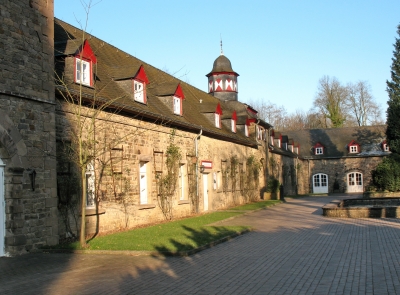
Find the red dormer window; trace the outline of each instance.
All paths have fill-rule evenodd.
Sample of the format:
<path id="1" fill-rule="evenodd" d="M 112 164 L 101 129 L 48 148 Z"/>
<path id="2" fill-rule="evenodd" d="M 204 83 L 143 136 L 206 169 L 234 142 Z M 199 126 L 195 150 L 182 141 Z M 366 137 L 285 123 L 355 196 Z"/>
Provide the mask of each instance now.
<path id="1" fill-rule="evenodd" d="M 140 66 L 140 67 L 133 79 L 133 86 L 134 100 L 138 102 L 146 104 L 147 103 L 146 90 L 146 85 L 150 83 L 149 82 L 145 72 L 143 66 Z"/>
<path id="2" fill-rule="evenodd" d="M 231 122 L 231 131 L 235 133 L 236 133 L 237 127 L 236 129 L 237 115 L 235 110 L 232 115 Z"/>
<path id="3" fill-rule="evenodd" d="M 324 153 L 325 147 L 321 144 L 318 142 L 314 147 L 314 154 L 317 155 L 323 155 Z"/>
<path id="4" fill-rule="evenodd" d="M 215 113 L 215 125 L 217 128 L 221 128 L 221 120 L 222 110 L 220 104 L 218 103 Z"/>
<path id="5" fill-rule="evenodd" d="M 348 145 L 348 149 L 349 153 L 359 153 L 360 151 L 360 145 L 354 140 L 352 140 Z"/>
<path id="6" fill-rule="evenodd" d="M 247 106 L 247 111 L 254 116 L 257 117 L 258 113 L 257 111 L 250 106 Z"/>
<path id="7" fill-rule="evenodd" d="M 389 152 L 390 150 L 386 140 L 385 139 L 382 143 L 382 150 L 386 152 Z"/>
<path id="8" fill-rule="evenodd" d="M 75 83 L 77 83 L 88 86 L 93 86 L 93 64 L 97 64 L 97 60 L 87 40 L 85 40 L 83 45 L 78 51 L 75 56 Z"/>
<path id="9" fill-rule="evenodd" d="M 256 120 L 257 119 L 252 119 L 248 118 L 246 119 L 245 128 L 245 136 L 248 137 L 249 137 L 249 128 L 252 122 L 253 124 Z"/>
<path id="10" fill-rule="evenodd" d="M 181 87 L 179 83 L 178 85 L 173 96 L 173 104 L 174 114 L 178 115 L 182 115 L 182 102 L 185 98 Z"/>

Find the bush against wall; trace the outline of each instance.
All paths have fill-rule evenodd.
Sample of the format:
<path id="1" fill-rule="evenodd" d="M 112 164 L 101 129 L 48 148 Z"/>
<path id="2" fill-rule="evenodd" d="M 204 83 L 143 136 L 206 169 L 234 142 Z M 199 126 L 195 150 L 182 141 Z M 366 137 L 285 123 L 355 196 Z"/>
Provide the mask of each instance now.
<path id="1" fill-rule="evenodd" d="M 377 189 L 381 191 L 392 191 L 390 192 L 400 191 L 400 155 L 396 154 L 392 154 L 388 157 L 383 159 L 383 160 L 372 173 L 373 186 Z"/>

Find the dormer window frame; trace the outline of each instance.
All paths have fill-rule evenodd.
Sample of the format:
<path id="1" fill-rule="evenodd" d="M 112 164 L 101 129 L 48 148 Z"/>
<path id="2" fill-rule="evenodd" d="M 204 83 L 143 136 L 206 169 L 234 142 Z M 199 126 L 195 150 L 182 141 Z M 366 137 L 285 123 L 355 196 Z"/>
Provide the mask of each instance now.
<path id="1" fill-rule="evenodd" d="M 92 67 L 92 62 L 89 60 L 80 56 L 75 56 L 75 83 L 91 87 L 93 78 L 92 79 L 93 74 Z"/>
<path id="2" fill-rule="evenodd" d="M 385 152 L 389 152 L 390 150 L 389 145 L 388 145 L 386 140 L 382 142 L 382 150 Z"/>
<path id="3" fill-rule="evenodd" d="M 218 104 L 215 111 L 214 115 L 215 119 L 215 127 L 221 129 L 222 127 L 221 120 L 222 110 L 219 102 Z"/>
<path id="4" fill-rule="evenodd" d="M 217 113 L 215 113 L 215 127 L 220 128 L 221 128 L 221 115 Z"/>
<path id="5" fill-rule="evenodd" d="M 234 133 L 238 132 L 237 131 L 237 116 L 236 111 L 234 111 L 231 118 L 231 131 Z"/>
<path id="6" fill-rule="evenodd" d="M 231 131 L 234 133 L 236 133 L 236 129 L 237 131 L 236 126 L 236 119 L 235 121 L 232 117 L 231 122 Z"/>
<path id="7" fill-rule="evenodd" d="M 74 56 L 74 82 L 78 84 L 90 87 L 93 87 L 93 64 L 97 64 L 97 59 L 90 46 L 89 41 L 85 40 Z"/>
<path id="8" fill-rule="evenodd" d="M 350 145 L 349 148 L 349 153 L 358 153 L 358 146 L 356 145 Z"/>
<path id="9" fill-rule="evenodd" d="M 133 88 L 134 100 L 137 102 L 145 104 L 147 103 L 146 90 L 146 83 L 138 79 L 133 78 Z"/>
<path id="10" fill-rule="evenodd" d="M 249 127 L 246 123 L 245 125 L 245 136 L 248 137 L 249 137 Z"/>
<path id="11" fill-rule="evenodd" d="M 264 130 L 261 126 L 257 125 L 257 130 L 256 128 L 257 132 L 257 139 L 262 141 L 263 139 L 263 130 Z"/>
<path id="12" fill-rule="evenodd" d="M 181 98 L 177 97 L 178 96 L 173 96 L 173 104 L 174 114 L 177 115 L 182 115 L 182 102 Z"/>
<path id="13" fill-rule="evenodd" d="M 132 80 L 132 87 L 133 97 L 134 101 L 144 104 L 147 104 L 147 89 L 146 85 L 150 83 L 145 72 L 143 65 L 141 65 L 138 70 L 134 76 Z"/>
<path id="14" fill-rule="evenodd" d="M 319 142 L 317 142 L 313 147 L 314 155 L 319 156 L 324 155 L 325 151 L 325 147 Z"/>
<path id="15" fill-rule="evenodd" d="M 360 145 L 354 140 L 352 140 L 348 145 L 348 152 L 351 154 L 355 154 L 360 152 Z"/>
<path id="16" fill-rule="evenodd" d="M 182 89 L 180 83 L 179 83 L 173 95 L 173 111 L 175 115 L 177 115 L 182 116 L 183 112 L 183 107 L 182 102 L 185 97 Z"/>

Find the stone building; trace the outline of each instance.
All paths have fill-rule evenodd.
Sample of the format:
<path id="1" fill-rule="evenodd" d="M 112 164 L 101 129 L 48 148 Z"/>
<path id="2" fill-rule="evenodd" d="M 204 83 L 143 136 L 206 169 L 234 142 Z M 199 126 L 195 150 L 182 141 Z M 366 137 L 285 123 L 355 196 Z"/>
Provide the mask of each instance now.
<path id="1" fill-rule="evenodd" d="M 68 102 L 69 97 L 83 98 L 86 111 L 90 112 L 91 102 L 97 100 L 99 104 L 106 101 L 107 107 L 96 119 L 96 133 L 84 135 L 94 137 L 97 144 L 97 150 L 105 151 L 95 156 L 88 171 L 88 197 L 86 209 L 88 233 L 108 232 L 177 217 L 224 208 L 261 198 L 266 182 L 266 159 L 268 148 L 267 141 L 270 125 L 258 118 L 257 111 L 237 100 L 237 73 L 233 72 L 229 59 L 222 55 L 215 60 L 209 81 L 215 92 L 206 93 L 90 35 L 86 35 L 82 40 L 82 31 L 60 20 L 55 20 L 55 61 L 57 77 L 63 77 L 57 84 L 57 113 L 56 118 L 58 150 L 58 190 L 60 199 L 59 206 L 64 213 L 60 215 L 60 237 L 77 234 L 79 211 L 71 205 L 77 206 L 79 202 L 69 203 L 68 196 L 79 194 L 70 190 L 72 175 L 77 175 L 74 163 L 62 158 L 61 153 L 65 144 L 76 144 L 73 138 L 77 120 L 74 104 Z M 170 143 L 179 148 L 180 155 L 176 191 L 170 199 L 162 199 L 162 189 L 160 185 L 167 175 L 173 175 L 166 164 Z M 233 95 L 235 99 L 225 99 L 225 95 Z M 234 76 L 234 84 L 230 79 Z"/>
<path id="2" fill-rule="evenodd" d="M 0 93 L 0 256 L 27 252 L 45 245 L 52 245 L 77 234 L 81 214 L 80 197 L 83 186 L 85 201 L 83 205 L 88 235 L 111 232 L 168 219 L 182 217 L 245 203 L 262 197 L 270 180 L 275 179 L 282 183 L 286 195 L 303 194 L 314 192 L 352 191 L 351 184 L 362 190 L 370 179 L 369 172 L 387 154 L 382 127 L 335 130 L 307 130 L 283 134 L 273 130 L 271 125 L 260 119 L 255 109 L 239 101 L 238 92 L 238 74 L 233 69 L 230 60 L 221 52 L 214 62 L 211 72 L 206 75 L 208 92 L 204 92 L 67 23 L 54 19 L 52 0 L 17 1 L 11 0 L 0 3 L 0 47 L 9 54 L 1 56 Z M 85 149 L 83 165 L 77 160 L 76 150 L 80 142 Z"/>
<path id="3" fill-rule="evenodd" d="M 366 191 L 371 181 L 372 177 L 371 173 L 382 160 L 382 158 L 390 154 L 385 135 L 386 126 L 364 126 L 360 127 L 354 127 L 323 129 L 315 129 L 285 132 L 287 136 L 299 144 L 299 152 L 301 156 L 302 174 L 305 176 L 301 182 L 302 186 L 299 191 L 301 193 L 331 193 L 335 192 L 346 193 L 362 193 Z"/>

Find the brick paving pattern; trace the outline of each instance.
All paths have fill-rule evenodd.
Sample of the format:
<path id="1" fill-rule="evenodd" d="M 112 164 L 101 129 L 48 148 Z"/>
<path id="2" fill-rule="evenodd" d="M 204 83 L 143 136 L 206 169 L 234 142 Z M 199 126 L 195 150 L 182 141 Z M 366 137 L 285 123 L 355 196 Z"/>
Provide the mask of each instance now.
<path id="1" fill-rule="evenodd" d="M 32 254 L 9 258 L 0 258 L 0 294 L 308 294 L 400 294 L 400 219 L 335 219 L 323 217 L 321 207 L 339 195 L 334 197 L 311 197 L 299 199 L 287 199 L 287 203 L 251 213 L 218 224 L 223 225 L 239 224 L 252 226 L 257 230 L 189 257 L 156 257 L 117 255 L 49 254 Z"/>

